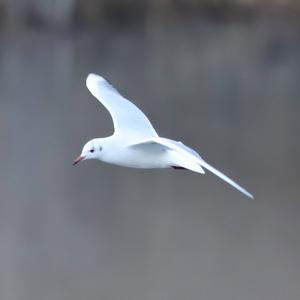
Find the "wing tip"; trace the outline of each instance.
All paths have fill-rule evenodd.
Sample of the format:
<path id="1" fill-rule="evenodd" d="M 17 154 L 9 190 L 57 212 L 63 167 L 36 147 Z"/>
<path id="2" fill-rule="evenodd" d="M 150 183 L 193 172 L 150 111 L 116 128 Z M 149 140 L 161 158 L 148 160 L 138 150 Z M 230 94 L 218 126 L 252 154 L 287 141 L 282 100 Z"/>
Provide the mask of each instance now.
<path id="1" fill-rule="evenodd" d="M 253 195 L 245 189 L 242 187 L 236 184 L 236 186 L 234 186 L 236 189 L 252 200 L 253 200 L 255 199 Z"/>
<path id="2" fill-rule="evenodd" d="M 252 200 L 254 200 L 255 199 L 253 195 L 245 189 L 239 186 L 237 187 L 239 187 L 238 190 L 244 194 L 246 196 Z"/>
<path id="3" fill-rule="evenodd" d="M 255 200 L 255 198 L 251 193 L 247 192 L 245 195 L 249 197 L 251 200 Z"/>
<path id="4" fill-rule="evenodd" d="M 246 196 L 250 198 L 251 200 L 254 199 L 254 196 L 245 189 L 239 185 L 227 176 L 209 164 L 203 160 L 201 162 L 201 166 L 205 168 L 219 177 L 226 182 L 235 188 Z"/>

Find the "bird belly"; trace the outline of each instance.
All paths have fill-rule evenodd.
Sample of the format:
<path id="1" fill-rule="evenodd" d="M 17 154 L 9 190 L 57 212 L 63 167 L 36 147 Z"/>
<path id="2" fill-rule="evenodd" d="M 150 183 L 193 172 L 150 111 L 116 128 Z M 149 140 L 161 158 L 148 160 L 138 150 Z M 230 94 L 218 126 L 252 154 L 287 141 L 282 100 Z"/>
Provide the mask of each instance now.
<path id="1" fill-rule="evenodd" d="M 142 151 L 137 151 L 130 149 L 121 151 L 115 152 L 113 156 L 104 160 L 109 163 L 126 167 L 137 168 L 143 168 L 147 169 L 154 168 L 166 168 L 171 167 L 168 158 L 168 153 L 164 151 L 160 153 L 154 153 Z"/>

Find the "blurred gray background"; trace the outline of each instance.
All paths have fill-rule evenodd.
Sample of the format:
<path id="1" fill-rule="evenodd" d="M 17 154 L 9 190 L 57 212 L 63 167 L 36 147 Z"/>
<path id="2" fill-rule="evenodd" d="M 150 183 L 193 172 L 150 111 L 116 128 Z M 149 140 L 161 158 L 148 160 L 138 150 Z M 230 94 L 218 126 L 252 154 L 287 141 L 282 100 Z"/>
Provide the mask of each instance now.
<path id="1" fill-rule="evenodd" d="M 300 1 L 219 1 L 165 1 L 1 0 L 0 5 L 0 133 L 1 141 L 0 206 L 0 300 L 77 300 L 81 299 L 164 300 L 200 299 L 215 300 L 296 300 L 300 299 L 300 197 L 299 176 L 300 20 Z M 198 150 L 205 159 L 244 186 L 257 197 L 252 202 L 213 175 L 202 176 L 191 172 L 170 170 L 136 170 L 107 165 L 94 161 L 85 162 L 75 167 L 71 165 L 84 143 L 92 138 L 110 135 L 113 129 L 109 114 L 89 93 L 85 86 L 85 78 L 89 72 L 96 72 L 106 77 L 126 96 L 132 100 L 149 116 L 160 135 L 179 140 Z"/>

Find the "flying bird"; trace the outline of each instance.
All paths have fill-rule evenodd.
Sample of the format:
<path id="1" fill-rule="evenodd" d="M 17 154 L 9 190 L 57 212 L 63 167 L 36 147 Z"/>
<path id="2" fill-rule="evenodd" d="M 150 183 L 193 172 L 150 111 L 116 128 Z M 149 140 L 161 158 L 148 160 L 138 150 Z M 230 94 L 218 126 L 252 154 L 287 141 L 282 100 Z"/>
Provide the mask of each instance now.
<path id="1" fill-rule="evenodd" d="M 96 138 L 91 140 L 85 144 L 80 155 L 76 159 L 72 165 L 75 165 L 81 161 L 89 159 L 96 159 L 107 163 L 134 168 L 164 168 L 185 169 L 204 174 L 206 169 L 213 173 L 247 196 L 253 198 L 252 194 L 206 162 L 198 153 L 181 142 L 161 137 L 157 133 L 148 119 L 142 111 L 131 102 L 120 94 L 109 82 L 99 75 L 93 74 L 89 74 L 86 80 L 86 85 L 93 96 L 99 100 L 110 113 L 114 124 L 114 135 L 103 138 Z"/>

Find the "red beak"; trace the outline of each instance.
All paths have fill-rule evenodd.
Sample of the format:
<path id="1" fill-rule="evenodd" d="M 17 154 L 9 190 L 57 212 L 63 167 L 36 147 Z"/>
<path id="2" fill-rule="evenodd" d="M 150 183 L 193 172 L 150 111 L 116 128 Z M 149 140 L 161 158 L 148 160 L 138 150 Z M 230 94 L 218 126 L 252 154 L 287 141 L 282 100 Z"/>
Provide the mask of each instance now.
<path id="1" fill-rule="evenodd" d="M 85 159 L 85 157 L 83 156 L 78 156 L 73 163 L 73 166 L 77 164 L 81 161 Z"/>

